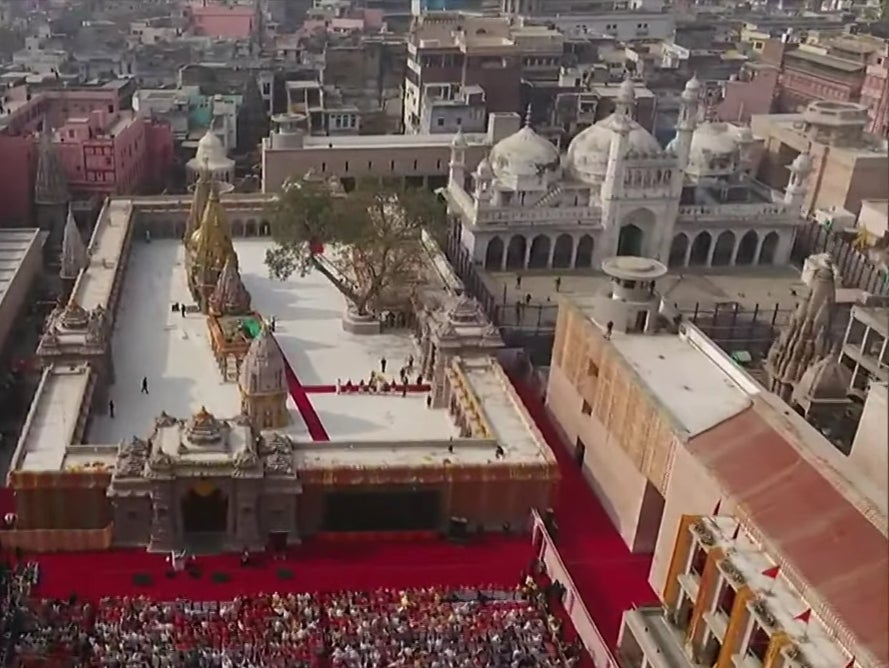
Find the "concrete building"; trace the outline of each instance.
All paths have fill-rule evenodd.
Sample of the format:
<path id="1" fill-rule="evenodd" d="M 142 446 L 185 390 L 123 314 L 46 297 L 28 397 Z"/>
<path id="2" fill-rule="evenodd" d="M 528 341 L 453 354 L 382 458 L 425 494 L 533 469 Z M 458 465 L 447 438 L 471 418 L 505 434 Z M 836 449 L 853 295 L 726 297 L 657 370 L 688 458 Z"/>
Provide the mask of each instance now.
<path id="1" fill-rule="evenodd" d="M 851 393 L 863 398 L 872 384 L 889 382 L 889 308 L 882 306 L 861 306 L 857 305 L 853 308 L 840 353 L 840 361 L 852 370 L 848 388 Z"/>
<path id="2" fill-rule="evenodd" d="M 480 86 L 484 93 L 488 113 L 519 111 L 520 104 L 519 92 L 522 73 L 522 51 L 512 36 L 510 23 L 506 18 L 444 13 L 446 14 L 428 14 L 417 18 L 412 26 L 407 49 L 407 66 L 404 87 L 404 128 L 406 133 L 419 133 L 427 88 L 433 95 L 444 84 L 454 84 L 464 89 L 469 86 Z"/>
<path id="3" fill-rule="evenodd" d="M 744 63 L 737 75 L 722 83 L 720 99 L 714 110 L 716 118 L 725 121 L 743 123 L 749 123 L 752 116 L 773 113 L 781 71 L 773 65 L 761 63 Z"/>
<path id="4" fill-rule="evenodd" d="M 217 0 L 192 0 L 186 8 L 189 31 L 197 35 L 229 39 L 248 39 L 254 36 L 260 23 L 257 13 L 257 4 L 251 0 L 244 2 L 221 2 Z"/>
<path id="5" fill-rule="evenodd" d="M 123 108 L 122 90 L 118 85 L 34 91 L 25 85 L 4 91 L 3 113 L 0 117 L 0 159 L 9 164 L 27 165 L 27 169 L 14 170 L 0 187 L 7 203 L 0 215 L 10 221 L 27 222 L 31 213 L 32 181 L 36 166 L 35 136 L 43 129 L 51 132 L 70 191 L 77 196 L 104 196 L 109 194 L 139 192 L 162 179 L 172 160 L 172 139 L 169 126 L 160 121 L 155 121 Z"/>
<path id="6" fill-rule="evenodd" d="M 884 140 L 865 133 L 868 122 L 867 108 L 857 104 L 846 102 L 813 102 L 801 114 L 781 114 L 752 117 L 751 124 L 754 134 L 763 141 L 762 158 L 758 173 L 759 178 L 773 188 L 782 189 L 786 186 L 788 177 L 787 168 L 800 153 L 809 152 L 813 162 L 813 170 L 807 181 L 808 188 L 803 210 L 808 214 L 817 209 L 834 210 L 843 208 L 857 215 L 863 200 L 886 198 L 886 185 L 889 181 L 889 152 Z"/>
<path id="7" fill-rule="evenodd" d="M 676 138 L 665 150 L 633 117 L 635 86 L 626 80 L 615 97 L 616 111 L 575 136 L 564 155 L 526 123 L 520 130 L 517 116 L 513 115 L 514 133 L 495 143 L 474 171 L 466 166 L 467 144 L 462 136 L 455 137 L 450 164 L 450 179 L 445 194 L 450 214 L 461 229 L 460 240 L 475 264 L 491 271 L 538 269 L 598 269 L 603 259 L 614 255 L 651 256 L 672 267 L 786 264 L 794 238 L 810 166 L 805 155 L 794 162 L 792 183 L 783 197 L 751 179 L 754 139 L 749 129 L 720 123 L 698 123 L 701 84 L 694 78 L 686 84 Z"/>
<path id="8" fill-rule="evenodd" d="M 881 489 L 886 489 L 889 484 L 889 439 L 886 416 L 889 411 L 889 403 L 887 403 L 887 383 L 874 380 L 870 384 L 865 399 L 864 407 L 849 456 L 850 462 L 865 476 Z"/>
<path id="9" fill-rule="evenodd" d="M 274 130 L 262 143 L 263 192 L 270 193 L 278 192 L 287 179 L 300 177 L 311 171 L 319 175 L 339 177 L 347 186 L 362 178 L 398 179 L 407 184 L 435 188 L 447 186 L 453 134 L 367 135 L 311 136 L 305 132 L 305 116 L 283 114 L 273 118 Z M 472 170 L 493 143 L 506 136 L 515 123 L 501 114 L 491 114 L 486 133 L 465 134 L 467 168 Z"/>
<path id="10" fill-rule="evenodd" d="M 861 91 L 860 102 L 868 108 L 870 123 L 867 129 L 869 133 L 889 139 L 889 40 L 884 40 L 880 46 L 868 55 L 864 79 Z"/>
<path id="11" fill-rule="evenodd" d="M 885 621 L 889 616 L 889 552 L 886 539 L 887 493 L 862 476 L 855 465 L 776 396 L 766 391 L 693 326 L 677 321 L 653 286 L 664 266 L 641 258 L 615 258 L 602 265 L 613 281 L 610 294 L 588 299 L 561 300 L 546 394 L 548 407 L 572 447 L 576 461 L 629 547 L 640 553 L 654 551 L 649 581 L 664 607 L 627 610 L 617 652 L 622 666 L 680 668 L 703 665 L 792 666 L 878 668 L 889 660 Z"/>

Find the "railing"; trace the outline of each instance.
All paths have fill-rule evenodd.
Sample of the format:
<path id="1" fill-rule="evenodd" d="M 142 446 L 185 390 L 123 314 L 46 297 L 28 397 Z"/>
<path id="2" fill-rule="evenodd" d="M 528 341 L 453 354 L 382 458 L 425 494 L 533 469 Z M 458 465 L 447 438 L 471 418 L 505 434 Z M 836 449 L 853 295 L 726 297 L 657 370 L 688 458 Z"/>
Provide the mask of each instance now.
<path id="1" fill-rule="evenodd" d="M 547 573 L 551 580 L 560 582 L 565 588 L 564 607 L 580 640 L 591 659 L 594 668 L 619 668 L 620 665 L 612 654 L 597 628 L 582 599 L 539 513 L 535 509 L 532 513 L 532 539 L 538 558 L 545 565 Z"/>

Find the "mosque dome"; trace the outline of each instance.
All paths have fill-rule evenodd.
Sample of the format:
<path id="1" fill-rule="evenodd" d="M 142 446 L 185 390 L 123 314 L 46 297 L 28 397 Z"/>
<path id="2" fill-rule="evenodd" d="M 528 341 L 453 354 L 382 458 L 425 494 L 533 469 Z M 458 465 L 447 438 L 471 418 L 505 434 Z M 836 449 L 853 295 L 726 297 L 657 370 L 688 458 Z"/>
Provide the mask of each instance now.
<path id="1" fill-rule="evenodd" d="M 483 180 L 490 180 L 495 176 L 490 162 L 487 157 L 483 157 L 477 166 L 475 174 L 478 179 Z"/>
<path id="2" fill-rule="evenodd" d="M 505 138 L 493 146 L 490 152 L 489 159 L 494 173 L 498 178 L 521 177 L 537 177 L 548 171 L 553 172 L 557 171 L 559 167 L 560 155 L 556 146 L 536 133 L 529 125 L 525 125 L 517 132 Z"/>
<path id="3" fill-rule="evenodd" d="M 567 153 L 567 165 L 570 173 L 576 178 L 585 182 L 590 182 L 605 175 L 612 139 L 622 122 L 628 124 L 628 144 L 629 150 L 638 154 L 650 154 L 659 153 L 663 150 L 655 137 L 631 117 L 620 117 L 618 113 L 614 113 L 584 130 L 575 137 L 569 145 Z"/>
<path id="4" fill-rule="evenodd" d="M 252 342 L 241 364 L 239 381 L 242 391 L 248 394 L 269 394 L 282 392 L 286 389 L 285 378 L 285 364 L 283 356 L 276 342 L 264 325 L 262 330 Z"/>
<path id="5" fill-rule="evenodd" d="M 730 124 L 722 122 L 704 122 L 699 125 L 693 134 L 689 152 L 689 161 L 687 170 L 690 174 L 699 175 L 731 172 L 735 167 L 741 137 Z M 675 147 L 675 138 L 668 147 Z"/>
<path id="6" fill-rule="evenodd" d="M 212 130 L 208 130 L 198 143 L 195 156 L 194 161 L 198 168 L 205 166 L 211 170 L 230 167 L 233 163 L 231 159 L 227 157 L 226 151 L 221 140 Z"/>
<path id="7" fill-rule="evenodd" d="M 791 164 L 791 169 L 796 173 L 805 175 L 811 172 L 812 168 L 812 160 L 810 155 L 806 152 L 798 155 Z"/>

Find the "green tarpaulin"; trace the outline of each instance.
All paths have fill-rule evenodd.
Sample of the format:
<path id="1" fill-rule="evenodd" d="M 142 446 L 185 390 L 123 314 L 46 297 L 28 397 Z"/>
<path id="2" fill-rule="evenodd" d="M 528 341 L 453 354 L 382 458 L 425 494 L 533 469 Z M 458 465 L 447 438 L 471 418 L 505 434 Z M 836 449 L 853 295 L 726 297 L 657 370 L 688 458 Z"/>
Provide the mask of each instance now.
<path id="1" fill-rule="evenodd" d="M 241 327 L 245 334 L 251 339 L 256 338 L 260 333 L 262 328 L 260 322 L 253 318 L 243 320 Z"/>

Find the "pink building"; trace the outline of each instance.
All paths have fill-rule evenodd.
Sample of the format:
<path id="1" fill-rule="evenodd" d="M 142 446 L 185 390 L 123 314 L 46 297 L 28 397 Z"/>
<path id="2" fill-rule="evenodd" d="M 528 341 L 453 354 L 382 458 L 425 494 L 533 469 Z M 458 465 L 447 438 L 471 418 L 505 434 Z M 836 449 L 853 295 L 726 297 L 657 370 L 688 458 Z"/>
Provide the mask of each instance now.
<path id="1" fill-rule="evenodd" d="M 744 65 L 737 80 L 725 82 L 723 90 L 723 97 L 716 108 L 716 113 L 719 120 L 740 123 L 747 123 L 752 115 L 771 114 L 774 100 L 777 93 L 780 74 L 779 68 L 770 65 L 757 63 Z"/>
<path id="2" fill-rule="evenodd" d="M 23 86 L 4 91 L 0 116 L 0 164 L 22 166 L 0 180 L 0 197 L 4 203 L 0 215 L 0 224 L 29 224 L 33 213 L 32 203 L 33 181 L 37 163 L 36 136 L 43 130 L 50 130 L 71 193 L 82 196 L 138 193 L 143 191 L 168 169 L 172 161 L 172 133 L 167 125 L 144 119 L 133 112 L 119 110 L 118 89 L 113 87 L 43 91 L 33 94 Z"/>
<path id="3" fill-rule="evenodd" d="M 234 39 L 245 39 L 250 38 L 254 31 L 257 19 L 255 8 L 252 4 L 237 4 L 223 3 L 216 0 L 193 0 L 186 10 L 188 14 L 191 32 L 196 35 Z"/>
<path id="4" fill-rule="evenodd" d="M 870 120 L 867 130 L 873 134 L 889 139 L 889 42 L 884 42 L 882 48 L 869 55 L 860 100 L 861 104 L 867 106 Z"/>

